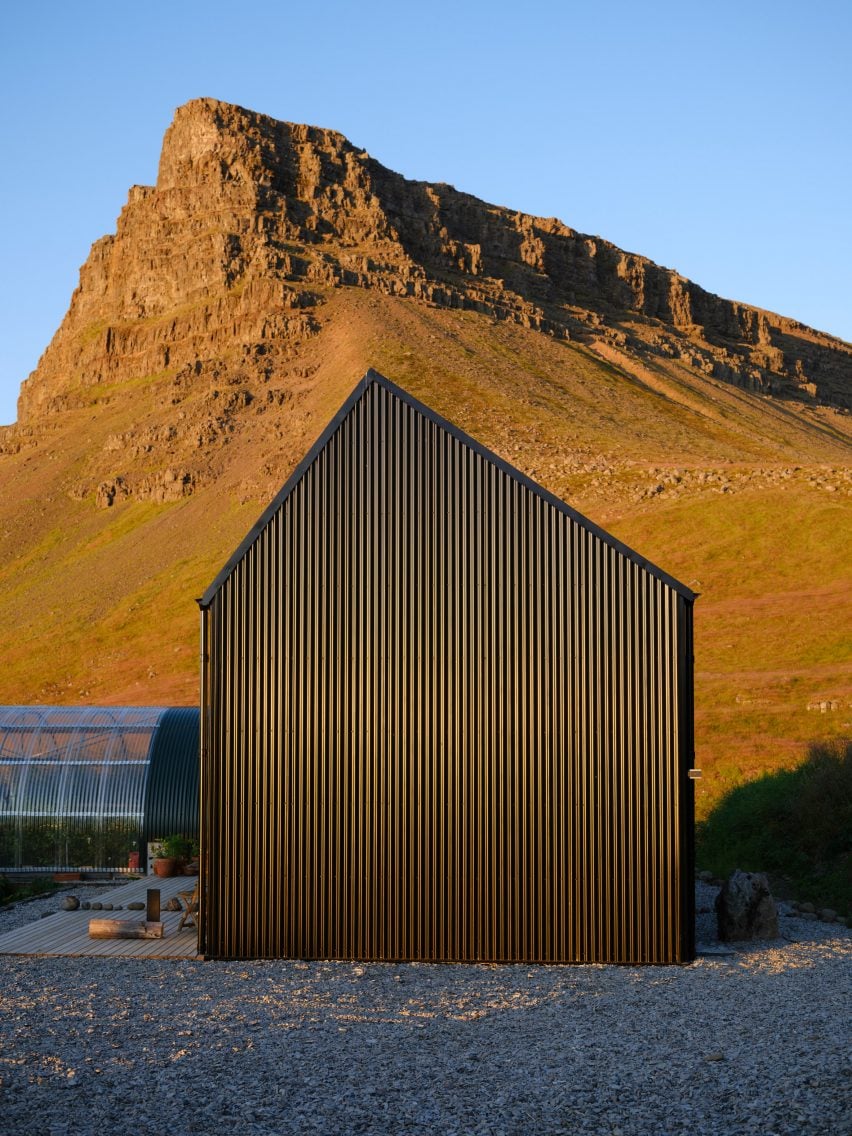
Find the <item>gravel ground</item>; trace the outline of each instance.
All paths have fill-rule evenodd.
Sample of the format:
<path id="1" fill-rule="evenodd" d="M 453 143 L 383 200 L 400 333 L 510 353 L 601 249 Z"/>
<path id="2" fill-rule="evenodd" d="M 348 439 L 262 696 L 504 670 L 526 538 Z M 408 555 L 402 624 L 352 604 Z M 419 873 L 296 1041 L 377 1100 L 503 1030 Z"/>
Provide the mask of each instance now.
<path id="1" fill-rule="evenodd" d="M 782 903 L 781 939 L 717 953 L 710 910 L 716 889 L 698 884 L 699 938 L 706 953 L 689 967 L 650 967 L 313 963 L 285 961 L 248 963 L 0 957 L 0 1130 L 30 1136 L 76 1136 L 101 1130 L 147 1136 L 194 1134 L 374 1133 L 641 1134 L 836 1136 L 852 1133 L 852 931 L 797 917 Z M 56 898 L 31 902 L 0 915 L 0 933 L 58 907 Z"/>

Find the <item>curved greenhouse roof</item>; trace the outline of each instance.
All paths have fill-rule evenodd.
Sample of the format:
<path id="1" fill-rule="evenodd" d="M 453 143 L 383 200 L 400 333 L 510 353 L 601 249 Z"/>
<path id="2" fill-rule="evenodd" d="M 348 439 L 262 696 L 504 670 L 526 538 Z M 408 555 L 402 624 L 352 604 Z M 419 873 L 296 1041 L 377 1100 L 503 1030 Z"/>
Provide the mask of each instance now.
<path id="1" fill-rule="evenodd" d="M 0 871 L 40 870 L 128 871 L 132 854 L 137 852 L 144 867 L 147 842 L 177 832 L 192 837 L 198 833 L 199 712 L 197 708 L 106 707 L 0 707 Z"/>

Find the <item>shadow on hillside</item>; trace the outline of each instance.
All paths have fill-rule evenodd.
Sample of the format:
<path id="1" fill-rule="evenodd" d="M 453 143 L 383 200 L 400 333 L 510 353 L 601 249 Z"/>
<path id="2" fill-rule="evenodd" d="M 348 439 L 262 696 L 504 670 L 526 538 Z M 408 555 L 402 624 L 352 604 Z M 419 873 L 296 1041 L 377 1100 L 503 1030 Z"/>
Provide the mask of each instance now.
<path id="1" fill-rule="evenodd" d="M 834 908 L 842 914 L 852 915 L 852 739 L 811 743 L 805 761 L 795 769 L 775 772 L 730 791 L 697 830 L 697 864 L 724 878 L 736 869 L 767 872 L 791 893 L 791 897 Z"/>

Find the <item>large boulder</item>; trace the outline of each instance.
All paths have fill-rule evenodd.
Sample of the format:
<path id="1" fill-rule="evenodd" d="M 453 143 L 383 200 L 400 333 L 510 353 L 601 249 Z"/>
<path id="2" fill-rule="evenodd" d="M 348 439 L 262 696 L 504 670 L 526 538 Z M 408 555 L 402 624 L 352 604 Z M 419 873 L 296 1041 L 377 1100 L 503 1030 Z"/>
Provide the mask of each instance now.
<path id="1" fill-rule="evenodd" d="M 715 903 L 719 939 L 723 941 L 736 941 L 756 939 L 773 939 L 779 936 L 777 907 L 771 893 L 766 875 L 762 873 L 753 873 L 736 870 L 723 885 Z"/>

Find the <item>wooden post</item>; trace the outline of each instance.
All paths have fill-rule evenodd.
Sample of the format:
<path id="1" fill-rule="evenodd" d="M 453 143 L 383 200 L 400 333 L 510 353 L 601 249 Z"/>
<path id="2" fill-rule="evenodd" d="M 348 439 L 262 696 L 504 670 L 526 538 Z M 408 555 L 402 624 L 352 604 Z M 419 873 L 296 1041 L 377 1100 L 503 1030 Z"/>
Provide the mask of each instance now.
<path id="1" fill-rule="evenodd" d="M 147 888 L 146 919 L 147 922 L 156 922 L 160 921 L 160 905 L 161 893 L 159 888 Z"/>

